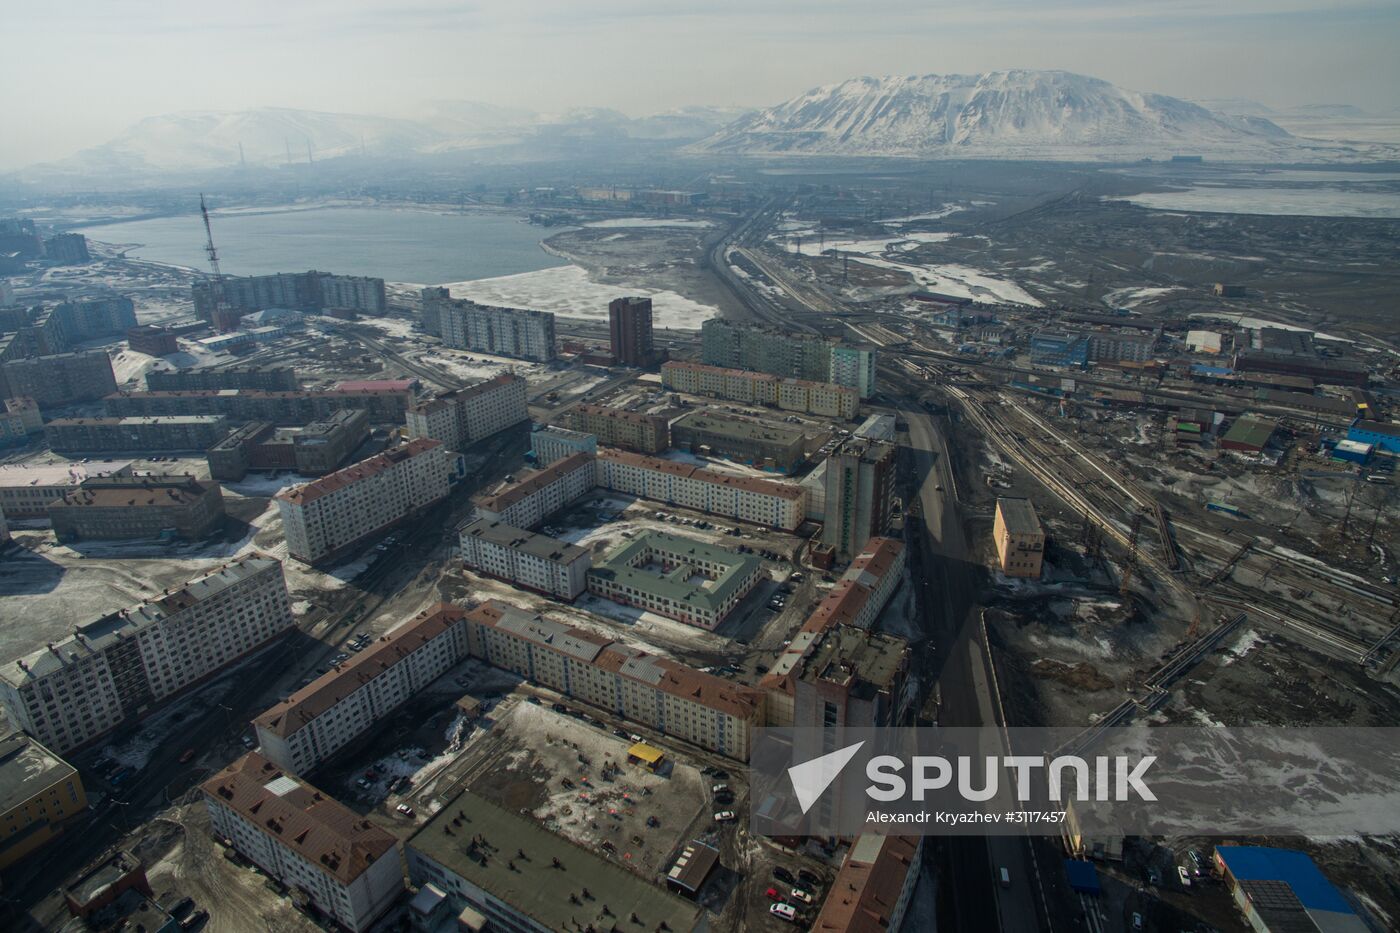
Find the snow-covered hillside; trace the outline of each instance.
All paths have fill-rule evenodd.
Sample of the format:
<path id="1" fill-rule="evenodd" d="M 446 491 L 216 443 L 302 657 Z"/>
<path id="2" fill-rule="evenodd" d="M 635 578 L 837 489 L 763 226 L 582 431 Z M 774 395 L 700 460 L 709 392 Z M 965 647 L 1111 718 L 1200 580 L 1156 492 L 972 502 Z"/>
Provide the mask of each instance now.
<path id="1" fill-rule="evenodd" d="M 1267 157 L 1287 150 L 1294 142 L 1288 133 L 1263 117 L 1221 114 L 1173 97 L 1127 90 L 1098 79 L 1061 71 L 1014 70 L 974 75 L 937 75 L 858 78 L 812 90 L 779 105 L 743 117 L 692 148 L 702 151 L 751 154 L 776 153 L 942 157 L 1006 157 L 1125 158 L 1189 153 L 1228 154 L 1243 157 Z"/>

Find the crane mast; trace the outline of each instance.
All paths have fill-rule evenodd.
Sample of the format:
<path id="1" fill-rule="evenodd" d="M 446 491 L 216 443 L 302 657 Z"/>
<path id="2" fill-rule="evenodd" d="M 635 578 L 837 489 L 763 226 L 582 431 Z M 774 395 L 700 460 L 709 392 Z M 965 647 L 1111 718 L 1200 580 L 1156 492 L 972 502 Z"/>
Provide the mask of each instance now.
<path id="1" fill-rule="evenodd" d="M 204 195 L 200 194 L 200 206 L 203 223 L 206 231 L 206 243 L 204 247 L 213 275 L 212 281 L 213 305 L 210 311 L 210 322 L 216 331 L 222 332 L 227 329 L 223 313 L 223 278 L 219 264 L 217 251 L 213 240 L 211 223 Z"/>

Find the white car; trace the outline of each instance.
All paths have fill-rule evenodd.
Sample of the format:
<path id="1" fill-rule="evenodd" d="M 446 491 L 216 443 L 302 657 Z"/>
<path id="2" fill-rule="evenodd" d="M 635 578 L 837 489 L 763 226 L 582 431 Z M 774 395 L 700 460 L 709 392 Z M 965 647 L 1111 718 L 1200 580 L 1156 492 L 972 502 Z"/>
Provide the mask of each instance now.
<path id="1" fill-rule="evenodd" d="M 712 786 L 712 794 L 720 794 L 729 791 L 730 789 L 728 785 L 723 783 L 719 783 Z"/>
<path id="2" fill-rule="evenodd" d="M 411 818 L 414 814 L 414 810 L 406 804 L 400 804 L 396 806 L 396 811 Z"/>
<path id="3" fill-rule="evenodd" d="M 799 888 L 793 888 L 791 891 L 791 898 L 804 904 L 812 904 L 814 900 L 813 895 L 806 891 Z"/>
<path id="4" fill-rule="evenodd" d="M 1177 870 L 1180 881 L 1183 887 L 1191 887 L 1191 881 L 1188 873 L 1185 867 L 1181 866 L 1177 866 Z"/>
<path id="5" fill-rule="evenodd" d="M 735 811 L 725 810 L 723 811 L 715 812 L 713 818 L 715 822 L 728 822 L 736 820 L 736 816 Z"/>
<path id="6" fill-rule="evenodd" d="M 783 903 L 775 903 L 770 906 L 770 914 L 786 921 L 795 923 L 797 914 L 796 908 L 789 904 Z"/>

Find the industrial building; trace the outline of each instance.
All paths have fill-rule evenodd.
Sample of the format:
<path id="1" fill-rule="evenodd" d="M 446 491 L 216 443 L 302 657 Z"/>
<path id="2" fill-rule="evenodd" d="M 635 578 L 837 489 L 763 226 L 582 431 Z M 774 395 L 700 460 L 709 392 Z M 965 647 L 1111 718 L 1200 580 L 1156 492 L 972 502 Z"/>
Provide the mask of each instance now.
<path id="1" fill-rule="evenodd" d="M 800 486 L 751 477 L 744 477 L 633 453 L 603 448 L 597 456 L 597 485 L 607 489 L 672 505 L 676 505 L 739 521 L 792 531 L 800 526 L 804 518 L 804 496 Z"/>
<path id="2" fill-rule="evenodd" d="M 267 422 L 251 422 L 223 436 L 208 448 L 207 458 L 212 478 L 223 481 L 238 481 L 254 470 L 291 470 L 303 475 L 317 476 L 334 471 L 370 437 L 369 416 L 361 409 L 343 409 L 303 427 L 279 428 Z"/>
<path id="3" fill-rule="evenodd" d="M 9 360 L 0 365 L 0 397 L 30 397 L 44 409 L 101 399 L 116 391 L 116 383 L 109 356 L 104 350 L 90 350 Z"/>
<path id="4" fill-rule="evenodd" d="M 1046 535 L 1030 500 L 1017 498 L 998 498 L 996 503 L 993 532 L 1000 571 L 1006 576 L 1038 579 L 1041 575 Z"/>
<path id="5" fill-rule="evenodd" d="M 13 732 L 0 738 L 0 870 L 6 869 L 64 832 L 65 825 L 88 808 L 86 794 L 78 771 L 35 739 L 20 732 Z"/>
<path id="6" fill-rule="evenodd" d="M 442 603 L 422 612 L 347 661 L 335 667 L 252 720 L 261 754 L 275 765 L 297 773 L 308 773 L 346 747 L 469 655 L 464 613 L 455 607 Z"/>
<path id="7" fill-rule="evenodd" d="M 586 403 L 581 403 L 574 406 L 567 414 L 568 427 L 577 432 L 592 434 L 601 445 L 647 454 L 656 454 L 666 451 L 671 446 L 671 435 L 667 417 Z"/>
<path id="8" fill-rule="evenodd" d="M 485 518 L 475 518 L 459 527 L 458 534 L 461 557 L 465 566 L 480 573 L 510 582 L 522 588 L 569 600 L 575 599 L 587 587 L 587 573 L 592 565 L 591 553 L 587 549 Z"/>
<path id="9" fill-rule="evenodd" d="M 529 419 L 526 394 L 527 384 L 525 378 L 509 373 L 505 373 L 467 387 L 442 394 L 409 409 L 406 414 L 406 425 L 409 436 L 437 439 L 453 451 L 462 451 L 472 444 L 500 431 Z"/>
<path id="10" fill-rule="evenodd" d="M 117 461 L 110 464 L 90 465 L 63 463 L 28 465 L 0 464 L 0 511 L 11 520 L 47 519 L 47 507 L 89 479 L 104 476 L 130 476 L 132 465 L 130 461 Z"/>
<path id="11" fill-rule="evenodd" d="M 31 397 L 11 397 L 3 400 L 3 406 L 0 410 L 0 445 L 23 443 L 33 434 L 42 433 L 44 426 L 41 410 L 38 405 Z"/>
<path id="12" fill-rule="evenodd" d="M 282 425 L 300 425 L 324 419 L 340 409 L 352 408 L 366 410 L 371 422 L 380 424 L 401 422 L 414 399 L 410 390 L 337 388 L 317 391 L 273 391 L 241 389 L 183 391 L 117 392 L 103 398 L 105 415 L 111 416 L 223 414 L 234 422 L 266 421 Z"/>
<path id="13" fill-rule="evenodd" d="M 0 704 L 13 724 L 60 754 L 87 744 L 126 723 L 153 712 L 172 697 L 262 647 L 291 629 L 294 622 L 280 562 L 257 554 L 235 560 L 148 601 L 76 627 L 71 636 L 0 668 Z"/>
<path id="14" fill-rule="evenodd" d="M 819 382 L 829 382 L 856 388 L 863 399 L 873 395 L 877 355 L 875 351 L 844 346 L 829 338 L 734 323 L 720 318 L 712 318 L 701 324 L 702 362 L 713 366 L 750 370 Z"/>
<path id="15" fill-rule="evenodd" d="M 225 515 L 222 491 L 218 483 L 189 476 L 144 476 L 92 477 L 48 505 L 47 512 L 56 539 L 61 542 L 155 538 L 201 539 L 222 530 Z"/>
<path id="16" fill-rule="evenodd" d="M 541 425 L 533 425 L 531 436 L 531 452 L 536 466 L 542 468 L 572 454 L 581 452 L 596 455 L 598 448 L 598 439 L 596 435 L 553 426 Z"/>
<path id="17" fill-rule="evenodd" d="M 45 439 L 52 450 L 65 453 L 105 453 L 205 451 L 228 434 L 229 420 L 222 415 L 188 415 L 114 418 L 73 418 L 55 419 L 44 426 Z"/>
<path id="18" fill-rule="evenodd" d="M 1362 419 L 1358 418 L 1350 424 L 1347 436 L 1349 440 L 1373 445 L 1376 450 L 1392 454 L 1400 453 L 1400 424 Z"/>
<path id="19" fill-rule="evenodd" d="M 223 307 L 234 312 L 247 312 L 275 308 L 288 308 L 306 311 L 340 308 L 375 314 L 383 314 L 387 306 L 384 280 L 376 278 L 335 275 L 312 270 L 304 273 L 282 273 L 258 276 L 224 276 L 220 283 Z M 211 281 L 198 281 L 191 288 L 196 315 L 209 321 L 216 305 L 215 284 Z"/>
<path id="20" fill-rule="evenodd" d="M 656 361 L 653 332 L 653 316 L 652 299 L 644 297 L 623 297 L 609 301 L 609 324 L 610 344 L 612 355 L 617 364 L 644 369 L 652 368 Z"/>
<path id="21" fill-rule="evenodd" d="M 704 927 L 704 909 L 658 886 L 618 864 L 558 836 L 529 817 L 505 809 L 467 790 L 449 801 L 404 844 L 410 882 L 424 891 L 433 888 L 445 894 L 453 914 L 460 915 L 458 929 L 501 930 L 516 933 L 553 933 L 564 930 L 627 930 L 687 933 Z"/>
<path id="22" fill-rule="evenodd" d="M 877 414 L 871 414 L 859 425 L 853 433 L 855 437 L 894 443 L 896 439 L 897 423 L 896 419 L 893 415 Z"/>
<path id="23" fill-rule="evenodd" d="M 809 439 L 802 429 L 788 424 L 769 422 L 697 409 L 686 414 L 671 424 L 671 440 L 675 447 L 696 454 L 721 457 L 775 471 L 790 472 L 806 459 Z"/>
<path id="24" fill-rule="evenodd" d="M 444 346 L 539 362 L 550 362 L 556 358 L 555 315 L 551 312 L 480 305 L 468 299 L 453 299 L 446 287 L 430 287 L 422 289 L 421 298 L 425 330 L 441 337 Z M 428 327 L 430 319 L 435 329 Z"/>
<path id="25" fill-rule="evenodd" d="M 476 516 L 522 529 L 531 529 L 548 517 L 583 497 L 597 484 L 593 455 L 577 453 L 560 460 L 541 470 L 525 473 L 515 482 L 492 494 L 475 498 Z"/>
<path id="26" fill-rule="evenodd" d="M 447 497 L 455 458 L 440 442 L 427 438 L 418 438 L 318 479 L 279 493 L 275 498 L 281 517 L 290 556 L 305 563 L 315 563 L 348 553 L 375 535 Z"/>
<path id="27" fill-rule="evenodd" d="M 1256 455 L 1262 452 L 1268 445 L 1278 426 L 1276 422 L 1253 415 L 1243 415 L 1234 421 L 1218 442 L 1221 449 Z"/>
<path id="28" fill-rule="evenodd" d="M 854 417 L 859 406 L 860 394 L 858 388 L 829 382 L 820 382 L 683 361 L 668 361 L 662 365 L 661 372 L 664 386 L 675 391 L 696 395 L 775 407 L 783 410 L 848 420 Z"/>
<path id="29" fill-rule="evenodd" d="M 670 659 L 653 656 L 585 630 L 573 628 L 492 599 L 467 613 L 472 656 L 609 712 L 740 761 L 748 761 L 752 731 L 760 722 L 763 704 L 759 691 L 687 667 Z"/>
<path id="30" fill-rule="evenodd" d="M 856 837 L 811 928 L 826 933 L 874 933 L 878 931 L 899 931 L 903 926 L 921 873 L 923 837 L 866 834 Z"/>
<path id="31" fill-rule="evenodd" d="M 255 752 L 249 752 L 200 785 L 213 834 L 289 890 L 294 900 L 303 900 L 343 928 L 358 933 L 370 929 L 404 891 L 404 877 L 396 837 Z"/>
<path id="32" fill-rule="evenodd" d="M 148 390 L 155 392 L 184 392 L 234 389 L 245 390 L 260 390 L 272 392 L 296 391 L 300 389 L 300 382 L 294 368 L 286 366 L 236 366 L 219 369 L 205 368 L 183 370 L 153 368 L 146 373 L 145 382 Z"/>
<path id="33" fill-rule="evenodd" d="M 1259 933 L 1294 933 L 1298 931 L 1316 931 L 1320 933 L 1366 933 L 1372 927 L 1358 915 L 1346 896 L 1331 883 L 1306 853 L 1287 849 L 1257 846 L 1217 845 L 1214 854 L 1215 864 L 1249 926 Z"/>
<path id="34" fill-rule="evenodd" d="M 824 512 L 821 543 L 832 550 L 837 560 L 843 562 L 855 559 L 870 538 L 884 535 L 889 529 L 893 509 L 896 447 L 891 443 L 852 436 L 842 441 L 826 458 Z"/>
<path id="35" fill-rule="evenodd" d="M 589 592 L 614 602 L 643 609 L 689 624 L 713 631 L 763 578 L 761 560 L 689 538 L 649 530 L 615 547 L 586 574 Z"/>

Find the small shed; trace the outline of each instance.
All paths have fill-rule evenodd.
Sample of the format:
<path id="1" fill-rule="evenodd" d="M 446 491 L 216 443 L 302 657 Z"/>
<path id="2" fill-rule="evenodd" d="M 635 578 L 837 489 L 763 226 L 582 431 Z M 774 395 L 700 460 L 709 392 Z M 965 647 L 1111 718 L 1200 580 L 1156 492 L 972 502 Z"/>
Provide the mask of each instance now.
<path id="1" fill-rule="evenodd" d="M 667 873 L 667 884 L 692 898 L 696 896 L 718 863 L 719 853 L 715 847 L 697 840 L 687 844 Z"/>
<path id="2" fill-rule="evenodd" d="M 642 765 L 652 771 L 656 771 L 664 761 L 665 755 L 662 750 L 643 742 L 637 742 L 628 749 L 628 762 Z"/>
<path id="3" fill-rule="evenodd" d="M 465 694 L 454 703 L 457 711 L 470 720 L 473 720 L 480 716 L 482 711 L 482 701 L 471 694 Z"/>

